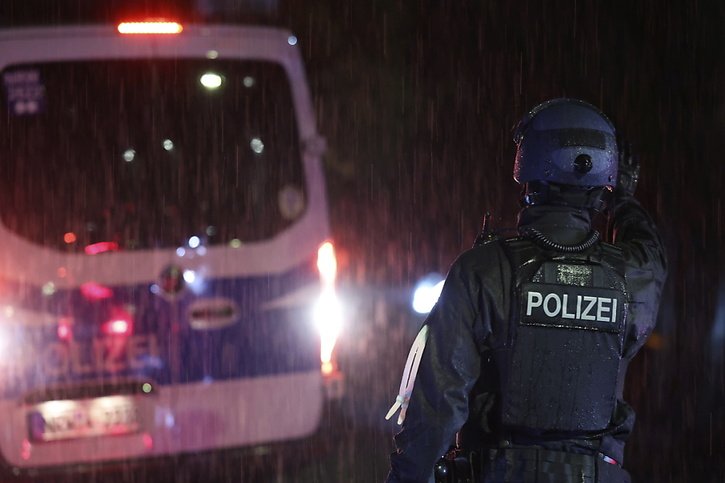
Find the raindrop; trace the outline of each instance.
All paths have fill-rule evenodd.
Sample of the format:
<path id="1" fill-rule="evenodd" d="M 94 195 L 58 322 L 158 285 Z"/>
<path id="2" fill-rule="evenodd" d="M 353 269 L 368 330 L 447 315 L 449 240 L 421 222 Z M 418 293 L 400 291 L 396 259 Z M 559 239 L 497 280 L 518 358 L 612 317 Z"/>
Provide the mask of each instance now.
<path id="1" fill-rule="evenodd" d="M 130 162 L 134 160 L 136 154 L 135 150 L 131 149 L 127 149 L 123 154 L 123 158 L 126 162 Z"/>
<path id="2" fill-rule="evenodd" d="M 209 50 L 208 52 L 207 50 L 206 57 L 209 59 L 217 59 L 219 55 L 218 51 L 214 50 Z"/>
<path id="3" fill-rule="evenodd" d="M 166 151 L 170 151 L 172 150 L 174 146 L 173 142 L 169 139 L 165 139 L 163 142 L 163 147 Z"/>
<path id="4" fill-rule="evenodd" d="M 250 88 L 255 85 L 255 80 L 253 77 L 249 76 L 245 76 L 243 79 L 243 85 L 248 88 Z"/>
<path id="5" fill-rule="evenodd" d="M 199 237 L 197 236 L 193 236 L 189 238 L 188 243 L 189 247 L 194 248 L 198 247 L 199 246 L 201 241 Z"/>
<path id="6" fill-rule="evenodd" d="M 293 46 L 297 44 L 298 40 L 296 36 L 292 35 L 291 34 L 288 38 L 288 44 Z"/>

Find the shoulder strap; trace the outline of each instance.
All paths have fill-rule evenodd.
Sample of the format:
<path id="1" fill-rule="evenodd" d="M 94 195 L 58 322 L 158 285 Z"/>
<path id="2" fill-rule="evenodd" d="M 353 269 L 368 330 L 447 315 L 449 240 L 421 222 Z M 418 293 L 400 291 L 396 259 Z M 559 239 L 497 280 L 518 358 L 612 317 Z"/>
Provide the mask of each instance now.
<path id="1" fill-rule="evenodd" d="M 543 250 L 529 239 L 525 237 L 516 237 L 502 240 L 502 247 L 504 252 L 508 258 L 512 270 L 514 287 L 521 282 L 522 277 L 527 276 L 531 270 L 521 270 L 528 264 L 535 273 L 539 265 L 547 258 Z"/>
<path id="2" fill-rule="evenodd" d="M 514 237 L 500 240 L 501 247 L 508 260 L 511 271 L 511 286 L 509 292 L 511 295 L 511 305 L 509 310 L 516 312 L 518 305 L 517 294 L 518 288 L 524 279 L 533 275 L 544 260 L 546 258 L 542 250 L 526 237 Z M 502 339 L 510 347 L 513 335 L 511 331 L 510 323 L 507 321 L 501 328 L 506 332 Z M 507 316 L 509 320 L 514 315 L 510 312 Z"/>
<path id="3" fill-rule="evenodd" d="M 626 263 L 622 249 L 610 243 L 603 242 L 599 244 L 600 248 L 600 252 L 602 260 L 612 267 L 621 277 L 625 277 L 626 267 Z"/>

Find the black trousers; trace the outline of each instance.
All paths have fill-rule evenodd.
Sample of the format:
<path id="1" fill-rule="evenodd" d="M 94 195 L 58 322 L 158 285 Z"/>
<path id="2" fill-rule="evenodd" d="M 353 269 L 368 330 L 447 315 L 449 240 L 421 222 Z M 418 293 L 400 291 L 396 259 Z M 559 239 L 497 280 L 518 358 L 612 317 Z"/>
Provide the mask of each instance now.
<path id="1" fill-rule="evenodd" d="M 479 456 L 480 462 L 471 466 L 480 468 L 480 474 L 474 476 L 473 481 L 480 483 L 630 483 L 631 479 L 628 473 L 618 465 L 609 463 L 594 455 L 587 455 L 533 448 L 506 448 L 492 450 Z"/>

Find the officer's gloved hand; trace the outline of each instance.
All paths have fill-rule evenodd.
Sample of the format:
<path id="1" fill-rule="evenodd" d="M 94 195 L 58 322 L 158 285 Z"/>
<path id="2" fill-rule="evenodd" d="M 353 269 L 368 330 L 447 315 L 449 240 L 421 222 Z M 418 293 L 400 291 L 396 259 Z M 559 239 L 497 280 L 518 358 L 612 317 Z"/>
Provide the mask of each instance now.
<path id="1" fill-rule="evenodd" d="M 640 167 L 639 159 L 632 151 L 631 143 L 625 142 L 618 142 L 619 155 L 618 166 L 618 176 L 617 185 L 615 189 L 615 195 L 633 196 L 636 190 L 639 177 Z"/>

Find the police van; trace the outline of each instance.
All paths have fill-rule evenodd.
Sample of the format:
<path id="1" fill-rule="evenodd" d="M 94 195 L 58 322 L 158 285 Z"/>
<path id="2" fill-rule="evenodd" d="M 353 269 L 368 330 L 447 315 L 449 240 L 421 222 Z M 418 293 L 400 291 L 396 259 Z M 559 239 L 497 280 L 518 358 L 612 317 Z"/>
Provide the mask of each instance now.
<path id="1" fill-rule="evenodd" d="M 296 37 L 282 28 L 258 26 L 189 24 L 173 19 L 124 18 L 115 24 L 11 28 L 0 31 L 1 110 L 0 123 L 0 438 L 0 458 L 15 474 L 78 465 L 91 465 L 301 440 L 319 431 L 324 406 L 340 377 L 335 360 L 335 345 L 341 329 L 341 311 L 335 288 L 337 265 L 329 231 L 325 184 L 321 163 L 325 140 L 319 135 Z"/>

